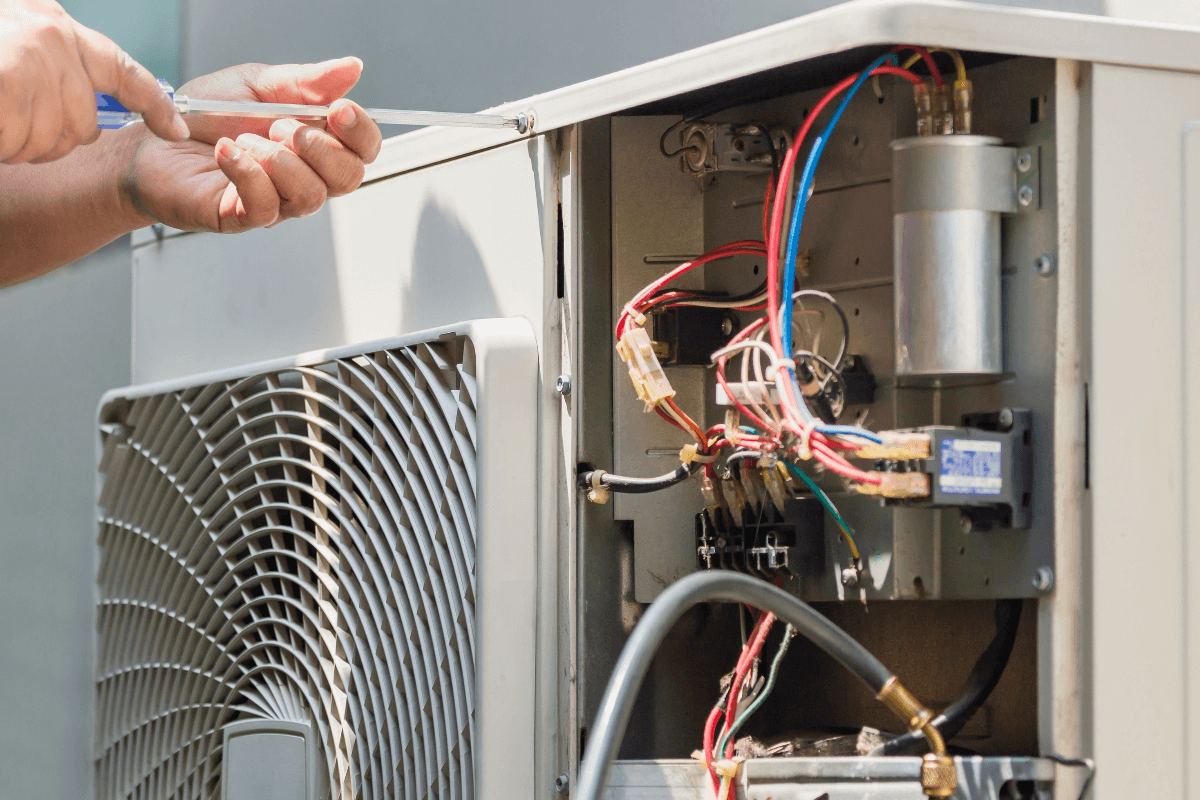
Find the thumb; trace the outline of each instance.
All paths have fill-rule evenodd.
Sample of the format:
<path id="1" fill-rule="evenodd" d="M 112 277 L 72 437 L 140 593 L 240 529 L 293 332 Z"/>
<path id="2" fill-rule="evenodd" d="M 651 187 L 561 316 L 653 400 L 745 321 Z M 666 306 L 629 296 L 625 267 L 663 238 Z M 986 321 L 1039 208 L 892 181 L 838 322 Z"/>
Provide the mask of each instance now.
<path id="1" fill-rule="evenodd" d="M 358 81 L 363 69 L 363 62 L 355 57 L 347 57 L 314 64 L 267 66 L 250 83 L 250 87 L 263 102 L 289 103 L 299 103 L 311 105 L 327 105 L 344 96 Z"/>
<path id="2" fill-rule="evenodd" d="M 189 130 L 170 98 L 151 73 L 104 35 L 76 23 L 74 31 L 80 58 L 95 91 L 111 95 L 130 111 L 140 113 L 149 129 L 164 140 L 179 141 L 189 138 Z"/>

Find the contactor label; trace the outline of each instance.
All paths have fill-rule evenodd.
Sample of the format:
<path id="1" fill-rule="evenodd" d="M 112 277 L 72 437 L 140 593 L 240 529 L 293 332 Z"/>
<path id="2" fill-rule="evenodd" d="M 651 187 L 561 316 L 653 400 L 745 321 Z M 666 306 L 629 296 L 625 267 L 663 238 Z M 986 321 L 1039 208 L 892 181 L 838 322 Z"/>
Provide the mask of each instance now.
<path id="1" fill-rule="evenodd" d="M 941 443 L 941 473 L 939 477 L 939 487 L 942 493 L 965 495 L 1000 495 L 1003 487 L 1002 468 L 1002 443 L 998 441 L 959 439 L 943 439 Z"/>

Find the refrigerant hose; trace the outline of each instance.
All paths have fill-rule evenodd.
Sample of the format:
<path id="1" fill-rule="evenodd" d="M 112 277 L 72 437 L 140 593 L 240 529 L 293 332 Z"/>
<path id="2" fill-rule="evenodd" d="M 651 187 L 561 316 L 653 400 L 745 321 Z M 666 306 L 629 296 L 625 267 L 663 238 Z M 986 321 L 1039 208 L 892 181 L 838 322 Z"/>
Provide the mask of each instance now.
<path id="1" fill-rule="evenodd" d="M 579 777 L 575 800 L 597 800 L 602 796 L 610 768 L 622 740 L 639 689 L 659 646 L 675 623 L 695 604 L 717 600 L 746 603 L 771 613 L 794 628 L 862 680 L 882 700 L 913 729 L 922 730 L 929 739 L 931 751 L 922 761 L 921 780 L 928 797 L 951 797 L 958 781 L 953 760 L 945 752 L 943 739 L 929 723 L 932 713 L 918 702 L 877 658 L 826 618 L 800 600 L 762 580 L 734 572 L 712 571 L 693 574 L 672 584 L 649 606 L 622 650 L 597 711 Z"/>
<path id="2" fill-rule="evenodd" d="M 1019 599 L 997 600 L 995 611 L 996 632 L 991 642 L 978 659 L 958 696 L 932 723 L 947 741 L 953 739 L 985 702 L 998 683 L 1007 665 L 1015 643 L 1023 603 Z M 902 755 L 916 752 L 924 737 L 910 732 L 887 742 L 874 750 L 871 755 Z"/>
<path id="3" fill-rule="evenodd" d="M 652 478 L 633 478 L 616 475 L 599 470 L 579 472 L 577 480 L 581 487 L 594 487 L 596 483 L 611 492 L 624 493 L 649 493 L 668 488 L 685 480 L 703 465 L 696 462 L 681 464 L 674 472 Z"/>

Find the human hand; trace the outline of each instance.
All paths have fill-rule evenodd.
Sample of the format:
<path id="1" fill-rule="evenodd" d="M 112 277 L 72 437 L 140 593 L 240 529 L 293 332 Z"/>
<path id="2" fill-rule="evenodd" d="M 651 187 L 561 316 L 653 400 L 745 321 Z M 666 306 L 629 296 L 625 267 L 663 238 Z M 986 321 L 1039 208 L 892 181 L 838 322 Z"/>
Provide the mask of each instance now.
<path id="1" fill-rule="evenodd" d="M 92 143 L 99 135 L 94 91 L 112 95 L 127 108 L 141 113 L 150 130 L 168 140 L 186 140 L 189 131 L 170 99 L 151 74 L 109 39 L 75 22 L 55 0 L 0 0 L 0 163 L 42 163 L 62 157 L 78 145 Z"/>
<path id="2" fill-rule="evenodd" d="M 354 191 L 362 181 L 365 165 L 375 159 L 383 141 L 378 127 L 355 102 L 341 99 L 358 81 L 363 65 L 357 58 L 345 58 L 316 64 L 271 66 L 252 64 L 230 68 L 192 81 L 177 90 L 188 97 L 243 101 L 332 105 L 328 122 L 306 123 L 291 119 L 274 120 L 230 117 L 198 117 L 190 122 L 191 139 L 175 143 L 145 137 L 135 155 L 125 183 L 126 191 L 139 211 L 169 226 L 185 230 L 240 232 L 315 213 L 327 199 Z"/>

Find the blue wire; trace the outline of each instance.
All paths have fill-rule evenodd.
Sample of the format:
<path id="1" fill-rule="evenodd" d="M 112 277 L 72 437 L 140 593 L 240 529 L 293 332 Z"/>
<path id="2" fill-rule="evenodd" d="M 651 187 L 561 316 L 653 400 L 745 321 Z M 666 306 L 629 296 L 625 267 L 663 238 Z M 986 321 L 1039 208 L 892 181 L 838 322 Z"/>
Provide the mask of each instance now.
<path id="1" fill-rule="evenodd" d="M 834 128 L 844 113 L 850 101 L 875 68 L 887 62 L 898 63 L 895 54 L 888 54 L 878 58 L 862 71 L 850 87 L 825 128 L 815 140 L 806 163 L 797 192 L 795 205 L 787 243 L 784 280 L 784 300 L 781 312 L 781 343 L 784 354 L 792 353 L 792 293 L 794 289 L 799 237 L 816 167 Z M 842 433 L 859 436 L 877 442 L 882 440 L 864 429 L 851 426 L 830 426 L 818 424 L 815 429 L 825 433 L 834 433 L 834 428 L 840 428 Z M 799 406 L 806 423 L 813 417 L 802 401 Z M 799 396 L 799 386 L 794 371 L 788 369 L 789 374 Z"/>
<path id="2" fill-rule="evenodd" d="M 854 426 L 844 425 L 827 425 L 823 424 L 818 426 L 817 430 L 823 433 L 837 435 L 845 435 L 858 437 L 878 444 L 882 444 L 883 440 L 877 435 L 863 428 Z"/>
<path id="3" fill-rule="evenodd" d="M 785 357 L 792 352 L 792 293 L 794 289 L 799 236 L 816 168 L 830 135 L 853 97 L 875 68 L 886 62 L 896 63 L 897 57 L 892 53 L 878 58 L 859 74 L 858 78 L 850 87 L 825 128 L 815 140 L 806 163 L 797 192 L 795 206 L 787 244 L 784 280 L 784 298 L 780 333 Z"/>

